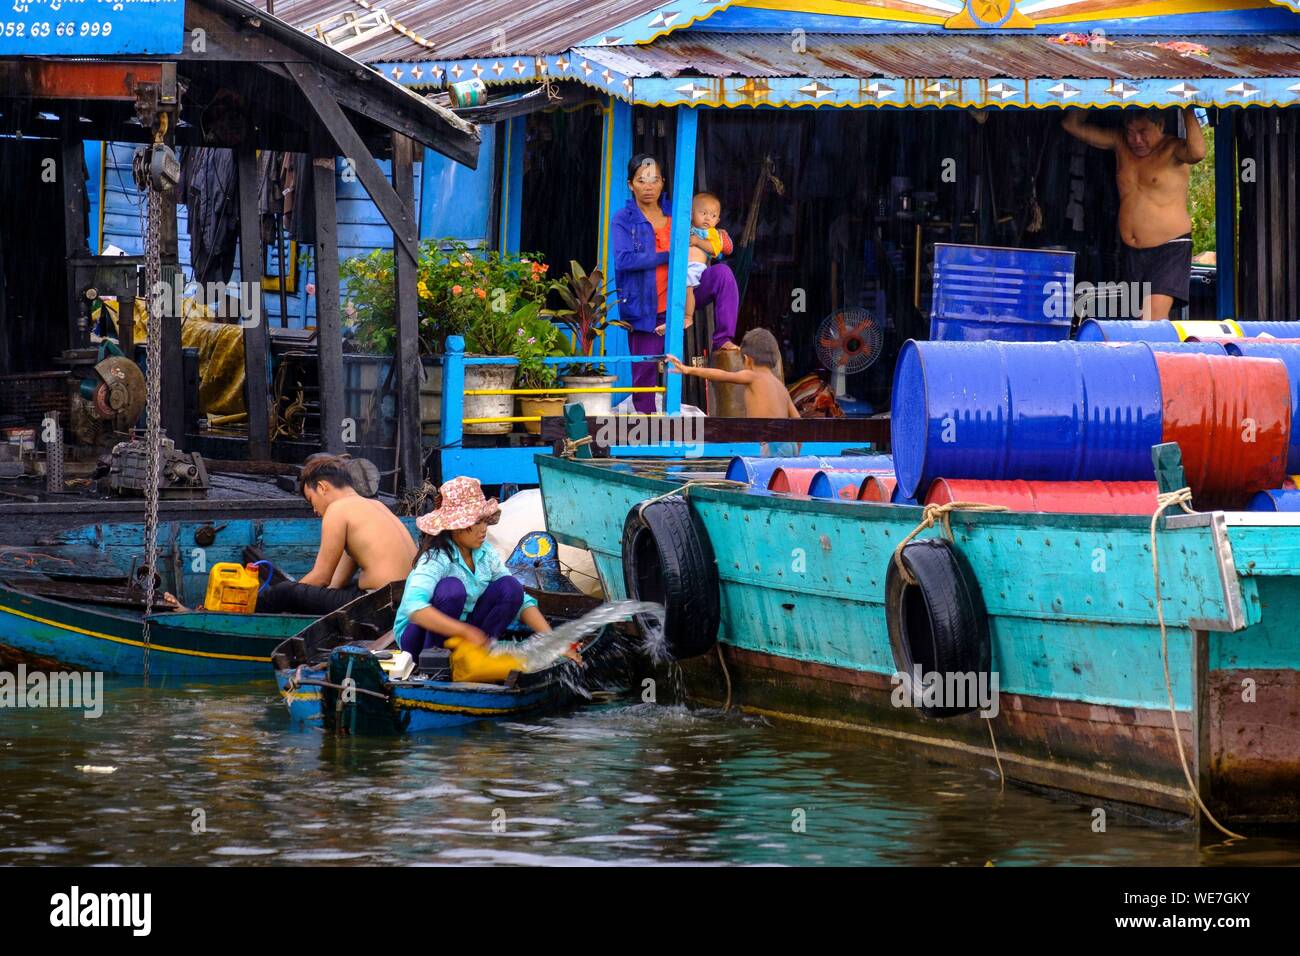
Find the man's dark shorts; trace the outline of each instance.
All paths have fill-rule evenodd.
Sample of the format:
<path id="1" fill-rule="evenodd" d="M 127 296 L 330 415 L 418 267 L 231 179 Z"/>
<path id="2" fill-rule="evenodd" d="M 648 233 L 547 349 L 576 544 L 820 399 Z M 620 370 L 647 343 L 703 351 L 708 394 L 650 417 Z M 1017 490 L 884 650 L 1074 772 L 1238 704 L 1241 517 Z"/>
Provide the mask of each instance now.
<path id="1" fill-rule="evenodd" d="M 350 585 L 340 588 L 331 588 L 308 585 L 295 582 L 282 582 L 268 586 L 259 596 L 255 610 L 259 613 L 287 613 L 323 616 L 344 606 L 367 592 L 354 585 Z"/>
<path id="2" fill-rule="evenodd" d="M 1153 295 L 1166 295 L 1174 298 L 1174 309 L 1188 304 L 1189 300 L 1192 243 L 1190 233 L 1184 236 L 1155 247 L 1137 249 L 1122 243 L 1119 262 L 1121 278 L 1124 282 L 1149 283 L 1149 293 Z"/>

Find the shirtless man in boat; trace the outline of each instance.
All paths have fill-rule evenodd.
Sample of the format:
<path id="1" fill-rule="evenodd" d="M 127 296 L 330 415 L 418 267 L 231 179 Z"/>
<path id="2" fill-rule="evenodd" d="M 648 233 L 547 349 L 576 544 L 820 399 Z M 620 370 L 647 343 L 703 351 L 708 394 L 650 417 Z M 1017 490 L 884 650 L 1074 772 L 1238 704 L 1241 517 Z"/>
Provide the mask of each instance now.
<path id="1" fill-rule="evenodd" d="M 298 488 L 322 520 L 320 545 L 314 567 L 297 581 L 272 584 L 259 594 L 256 609 L 258 613 L 292 613 L 327 614 L 371 590 L 406 579 L 416 553 L 415 541 L 401 521 L 379 500 L 364 497 L 356 491 L 346 461 L 335 456 L 321 455 L 309 460 L 300 474 Z"/>
<path id="2" fill-rule="evenodd" d="M 746 418 L 801 418 L 783 381 L 777 377 L 776 368 L 779 361 L 779 347 L 773 335 L 766 329 L 758 328 L 746 333 L 740 347 L 745 368 L 737 371 L 688 366 L 672 355 L 666 356 L 671 371 L 712 381 L 744 385 Z M 764 455 L 771 457 L 793 457 L 799 455 L 799 443 L 787 442 L 769 444 L 762 443 Z"/>
<path id="3" fill-rule="evenodd" d="M 1191 222 L 1188 207 L 1190 167 L 1206 157 L 1206 145 L 1193 108 L 1183 107 L 1186 138 L 1167 135 L 1160 112 L 1136 107 L 1125 111 L 1123 129 L 1097 127 L 1087 124 L 1082 109 L 1067 110 L 1062 127 L 1073 136 L 1094 147 L 1113 150 L 1117 159 L 1117 184 L 1120 197 L 1119 228 L 1122 245 L 1120 261 L 1121 281 L 1150 286 L 1143 303 L 1142 320 L 1166 320 L 1174 304 L 1184 305 L 1188 303 L 1192 249 Z"/>

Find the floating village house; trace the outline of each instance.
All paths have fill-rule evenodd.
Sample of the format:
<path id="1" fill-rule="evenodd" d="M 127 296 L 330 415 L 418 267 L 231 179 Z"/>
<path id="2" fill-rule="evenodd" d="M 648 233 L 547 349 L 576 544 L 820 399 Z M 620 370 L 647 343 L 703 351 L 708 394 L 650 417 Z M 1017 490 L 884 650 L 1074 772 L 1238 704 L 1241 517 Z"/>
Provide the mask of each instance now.
<path id="1" fill-rule="evenodd" d="M 1135 3 L 1116 0 L 874 0 L 707 0 L 571 3 L 558 0 L 437 4 L 421 0 L 281 0 L 274 13 L 320 43 L 368 65 L 393 82 L 433 96 L 470 79 L 486 84 L 488 104 L 458 111 L 482 127 L 482 161 L 471 170 L 452 149 L 427 154 L 418 176 L 420 238 L 447 236 L 508 251 L 538 250 L 562 270 L 572 258 L 610 274 L 609 218 L 627 199 L 626 164 L 637 151 L 659 156 L 666 171 L 675 231 L 667 342 L 678 355 L 699 352 L 706 340 L 702 323 L 685 336 L 681 327 L 689 201 L 697 188 L 717 193 L 737 250 L 730 261 L 743 293 L 739 329 L 768 326 L 785 345 L 787 380 L 824 368 L 817 349 L 821 323 L 841 309 L 864 309 L 883 334 L 878 362 L 845 381 L 840 402 L 851 416 L 885 409 L 894 351 L 905 338 L 926 335 L 935 243 L 1068 249 L 1079 289 L 1118 279 L 1117 197 L 1112 157 L 1076 142 L 1060 129 L 1063 108 L 1087 107 L 1093 122 L 1116 122 L 1122 106 L 1197 107 L 1214 140 L 1214 160 L 1198 169 L 1192 186 L 1198 255 L 1188 319 L 1293 320 L 1300 316 L 1300 0 L 1220 0 Z M 471 472 L 489 483 L 534 481 L 537 440 L 516 436 L 493 447 L 466 447 L 455 377 L 443 394 L 435 473 Z M 338 193 L 355 203 L 338 236 L 345 255 L 393 242 L 360 184 L 340 179 Z M 299 275 L 293 298 L 267 294 L 274 326 L 302 326 L 328 311 L 323 258 L 311 255 L 316 295 Z M 105 240 L 128 242 L 137 228 L 115 214 L 130 193 L 105 186 Z M 407 475 L 419 453 L 410 427 L 398 430 Z M 683 401 L 681 378 L 666 377 L 665 408 L 674 412 Z M 626 341 L 616 329 L 603 342 L 610 356 L 627 352 Z M 110 184 L 122 159 L 103 162 Z M 1086 308 L 1114 307 L 1095 297 Z"/>
<path id="2" fill-rule="evenodd" d="M 138 5 L 53 8 L 35 0 L 7 11 L 0 44 L 0 170 L 7 200 L 0 219 L 0 419 L 20 432 L 58 411 L 69 447 L 92 458 L 132 426 L 123 411 L 140 412 L 143 379 L 99 380 L 109 337 L 130 353 L 144 292 L 139 279 L 146 230 L 130 168 L 136 145 L 156 141 L 190 156 L 220 154 L 224 173 L 213 174 L 200 206 L 228 206 L 234 216 L 209 216 L 195 236 L 217 226 L 233 230 L 229 251 L 247 300 L 230 306 L 228 321 L 206 323 L 194 345 L 206 366 L 220 367 L 221 380 L 202 382 L 204 402 L 219 392 L 244 421 L 224 435 L 193 435 L 195 382 L 186 383 L 180 316 L 175 308 L 162 318 L 162 421 L 179 447 L 202 440 L 204 453 L 219 458 L 272 459 L 269 342 L 275 334 L 255 302 L 267 264 L 262 253 L 259 159 L 274 151 L 305 156 L 330 174 L 311 177 L 303 205 L 313 211 L 312 251 L 316 265 L 314 333 L 287 344 L 311 353 L 312 392 L 303 403 L 321 442 L 284 450 L 299 458 L 321 446 L 343 451 L 343 365 L 339 316 L 336 158 L 345 157 L 401 253 L 399 269 L 412 284 L 417 231 L 413 158 L 424 148 L 471 169 L 478 161 L 479 141 L 476 127 L 322 42 L 240 0 L 170 0 Z M 176 193 L 171 192 L 155 232 L 165 282 L 179 270 L 191 276 L 196 258 L 174 216 Z M 418 356 L 400 355 L 398 388 L 418 389 Z M 415 481 L 421 462 L 409 459 L 404 477 Z M 210 170 L 181 170 L 194 184 Z M 392 182 L 374 157 L 391 160 Z"/>

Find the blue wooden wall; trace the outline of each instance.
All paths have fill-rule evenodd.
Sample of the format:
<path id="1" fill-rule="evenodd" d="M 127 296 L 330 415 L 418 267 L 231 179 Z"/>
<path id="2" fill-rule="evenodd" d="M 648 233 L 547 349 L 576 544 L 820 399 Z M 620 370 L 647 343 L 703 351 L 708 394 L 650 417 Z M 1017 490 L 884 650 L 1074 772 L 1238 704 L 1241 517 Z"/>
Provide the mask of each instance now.
<path id="1" fill-rule="evenodd" d="M 485 129 L 481 163 L 475 171 L 430 153 L 428 168 L 417 162 L 415 173 L 416 206 L 420 208 L 420 236 L 426 238 L 453 235 L 476 246 L 486 243 L 489 226 L 493 145 L 490 129 Z M 140 253 L 140 200 L 131 177 L 131 159 L 135 151 L 134 143 L 104 143 L 104 234 L 95 252 L 111 244 L 134 256 Z M 377 248 L 393 248 L 393 233 L 357 178 L 349 182 L 335 176 L 338 199 L 339 260 L 367 254 Z M 295 293 L 289 296 L 289 326 L 293 329 L 316 323 L 316 299 L 304 294 L 305 285 L 315 280 L 315 273 L 300 274 Z M 182 268 L 188 273 L 191 263 L 186 210 L 183 206 L 176 208 Z M 279 294 L 267 290 L 263 298 L 272 328 L 279 328 Z M 87 165 L 99 152 L 100 143 L 86 143 Z M 92 238 L 98 228 L 98 211 L 90 222 Z M 391 173 L 390 164 L 381 160 L 380 167 L 388 177 Z M 237 256 L 233 281 L 239 281 L 239 268 Z M 98 173 L 90 187 L 99 193 Z"/>

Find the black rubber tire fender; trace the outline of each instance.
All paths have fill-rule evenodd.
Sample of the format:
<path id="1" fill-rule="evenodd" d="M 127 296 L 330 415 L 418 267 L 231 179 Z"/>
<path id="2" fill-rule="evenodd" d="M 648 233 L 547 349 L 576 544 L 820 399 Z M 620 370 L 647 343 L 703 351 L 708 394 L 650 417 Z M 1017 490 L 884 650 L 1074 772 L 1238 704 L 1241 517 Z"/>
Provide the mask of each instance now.
<path id="1" fill-rule="evenodd" d="M 973 673 L 987 682 L 992 658 L 988 616 L 977 581 L 965 557 L 946 539 L 937 538 L 910 542 L 903 550 L 902 561 L 917 582 L 910 585 L 899 572 L 892 554 L 886 576 L 886 615 L 890 643 L 897 671 L 912 676 L 914 665 L 919 665 L 923 674 Z M 952 717 L 979 709 L 973 701 L 962 707 L 920 707 L 926 717 Z"/>
<path id="2" fill-rule="evenodd" d="M 684 496 L 674 495 L 634 506 L 626 516 L 622 536 L 622 561 L 625 586 L 629 599 L 662 603 L 666 612 L 661 636 L 654 621 L 642 615 L 635 619 L 653 652 L 661 651 L 675 661 L 703 655 L 715 646 L 721 618 L 719 580 L 713 548 Z"/>

